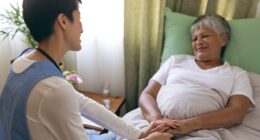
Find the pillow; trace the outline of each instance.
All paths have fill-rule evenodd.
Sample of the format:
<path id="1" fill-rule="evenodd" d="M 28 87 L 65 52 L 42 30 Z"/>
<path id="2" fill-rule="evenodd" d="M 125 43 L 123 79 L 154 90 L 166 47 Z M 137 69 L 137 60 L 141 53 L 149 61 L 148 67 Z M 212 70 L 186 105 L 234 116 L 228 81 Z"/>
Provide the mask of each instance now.
<path id="1" fill-rule="evenodd" d="M 255 130 L 256 130 L 260 131 L 260 75 L 258 74 L 252 73 L 248 73 L 249 77 L 253 90 L 253 97 L 256 104 L 255 110 L 252 110 L 254 111 L 248 113 L 245 117 L 242 124 L 245 126 L 246 126 Z"/>
<path id="2" fill-rule="evenodd" d="M 168 8 L 167 7 L 165 13 L 166 15 L 164 31 L 165 35 L 164 46 L 162 57 L 162 62 L 165 62 L 171 55 L 176 54 L 192 54 L 191 42 L 190 27 L 192 23 L 195 19 L 195 17 L 188 16 L 181 14 L 173 12 Z"/>
<path id="3" fill-rule="evenodd" d="M 250 19 L 243 19 L 231 20 L 229 21 L 231 28 L 231 37 L 229 42 L 225 53 L 224 58 L 232 64 L 239 66 L 246 70 L 251 72 L 255 72 L 260 74 L 260 64 L 258 61 L 260 53 L 260 18 L 252 18 Z M 166 8 L 165 13 L 166 18 L 165 21 L 165 38 L 164 47 L 162 55 L 162 62 L 165 62 L 171 55 L 176 54 L 192 54 L 191 42 L 190 27 L 192 23 L 196 18 L 191 16 L 186 15 L 174 12 L 173 12 L 168 8 Z"/>

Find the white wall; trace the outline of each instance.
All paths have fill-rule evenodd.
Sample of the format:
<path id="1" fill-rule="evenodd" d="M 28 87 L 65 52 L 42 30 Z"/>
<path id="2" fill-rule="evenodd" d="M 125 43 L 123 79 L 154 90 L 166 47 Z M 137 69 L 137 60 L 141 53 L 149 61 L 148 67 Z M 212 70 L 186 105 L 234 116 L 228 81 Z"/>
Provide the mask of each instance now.
<path id="1" fill-rule="evenodd" d="M 10 50 L 9 43 L 8 39 L 6 39 L 0 42 L 0 92 L 2 89 L 3 85 L 5 80 L 8 73 L 9 65 L 10 65 L 9 61 L 11 60 Z M 1 95 L 1 92 L 0 93 Z"/>
<path id="2" fill-rule="evenodd" d="M 1 42 L 0 43 L 0 91 L 1 91 L 5 80 L 6 80 L 10 66 L 10 61 L 18 56 L 23 50 L 27 48 L 27 46 L 24 42 L 24 36 L 20 34 L 17 34 L 17 37 L 13 39 L 12 39 L 9 37 L 8 37 L 4 40 L 0 37 Z"/>
<path id="3" fill-rule="evenodd" d="M 77 54 L 76 52 L 67 52 L 63 58 L 64 66 L 65 70 L 77 70 L 77 62 L 76 58 Z"/>
<path id="4" fill-rule="evenodd" d="M 80 86 L 81 89 L 94 91 L 101 92 L 103 83 L 108 82 L 110 83 L 111 93 L 114 95 L 125 95 L 124 89 L 125 85 L 124 78 L 124 52 L 123 48 L 124 12 L 124 0 L 87 0 L 82 2 L 81 9 L 81 18 L 83 26 L 84 31 L 81 37 L 82 43 L 82 50 L 77 53 L 77 68 L 79 73 L 82 77 L 84 81 L 83 85 Z"/>

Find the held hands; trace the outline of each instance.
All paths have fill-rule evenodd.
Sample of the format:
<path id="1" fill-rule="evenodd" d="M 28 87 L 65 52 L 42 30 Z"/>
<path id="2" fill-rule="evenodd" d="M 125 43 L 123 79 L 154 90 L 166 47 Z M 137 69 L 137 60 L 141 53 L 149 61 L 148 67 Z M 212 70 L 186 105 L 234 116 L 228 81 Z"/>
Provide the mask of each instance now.
<path id="1" fill-rule="evenodd" d="M 178 135 L 183 135 L 188 134 L 195 130 L 196 130 L 196 125 L 193 120 L 188 119 L 186 120 L 172 120 L 164 118 L 165 119 L 158 120 L 151 123 L 150 124 L 149 126 L 143 129 L 142 128 L 142 133 L 141 138 L 146 138 L 143 140 L 147 140 L 164 139 L 168 139 L 167 137 Z M 169 135 L 170 134 L 172 135 Z M 148 138 L 150 139 L 147 139 Z"/>
<path id="2" fill-rule="evenodd" d="M 150 125 L 142 129 L 142 133 L 140 137 L 138 138 L 144 138 L 151 134 L 151 133 L 156 132 L 157 128 L 156 130 L 157 124 L 152 122 L 153 123 L 148 124 Z"/>
<path id="3" fill-rule="evenodd" d="M 177 125 L 176 120 L 172 120 L 166 118 L 159 120 L 158 120 L 153 123 L 157 124 L 157 127 L 156 125 L 155 131 L 160 132 L 167 132 L 168 130 L 177 128 Z"/>
<path id="4" fill-rule="evenodd" d="M 145 140 L 149 140 L 164 139 L 170 139 L 173 135 L 168 132 L 168 131 L 177 127 L 176 125 L 176 121 L 174 120 L 165 119 L 161 119 L 150 123 L 149 126 L 142 129 L 142 133 L 140 137 L 141 138 L 145 138 Z"/>

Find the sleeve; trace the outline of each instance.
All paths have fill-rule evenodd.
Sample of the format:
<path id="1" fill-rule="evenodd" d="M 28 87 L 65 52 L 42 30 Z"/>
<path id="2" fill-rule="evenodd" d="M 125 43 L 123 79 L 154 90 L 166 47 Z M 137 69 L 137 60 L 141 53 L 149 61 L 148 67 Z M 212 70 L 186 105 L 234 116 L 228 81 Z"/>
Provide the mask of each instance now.
<path id="1" fill-rule="evenodd" d="M 255 107 L 255 103 L 253 99 L 253 97 L 252 86 L 251 86 L 247 72 L 243 70 L 237 69 L 237 71 L 235 75 L 234 84 L 231 92 L 231 96 L 234 95 L 243 95 L 247 97 L 251 102 L 252 107 Z"/>
<path id="2" fill-rule="evenodd" d="M 64 83 L 65 84 L 60 84 L 54 88 L 52 88 L 46 92 L 43 99 L 40 104 L 39 113 L 39 119 L 44 123 L 44 127 L 47 127 L 51 134 L 55 139 L 62 140 L 88 140 L 88 138 L 85 130 L 83 127 L 81 118 L 79 110 L 79 102 L 77 97 L 74 92 L 75 92 L 71 85 Z"/>
<path id="3" fill-rule="evenodd" d="M 162 64 L 158 71 L 156 72 L 150 80 L 150 81 L 153 80 L 158 82 L 162 85 L 165 85 L 167 81 L 167 79 L 169 72 L 170 69 L 175 60 L 175 57 L 173 56 L 171 56 L 166 62 Z"/>
<path id="4" fill-rule="evenodd" d="M 135 126 L 130 125 L 125 122 L 119 117 L 115 115 L 115 114 L 108 110 L 103 106 L 95 101 L 85 96 L 80 93 L 77 93 L 77 96 L 80 102 L 80 111 L 84 117 L 85 117 L 98 124 L 119 135 L 124 138 L 131 139 L 135 139 L 135 140 L 139 138 L 141 134 L 141 130 L 138 128 L 133 127 Z"/>

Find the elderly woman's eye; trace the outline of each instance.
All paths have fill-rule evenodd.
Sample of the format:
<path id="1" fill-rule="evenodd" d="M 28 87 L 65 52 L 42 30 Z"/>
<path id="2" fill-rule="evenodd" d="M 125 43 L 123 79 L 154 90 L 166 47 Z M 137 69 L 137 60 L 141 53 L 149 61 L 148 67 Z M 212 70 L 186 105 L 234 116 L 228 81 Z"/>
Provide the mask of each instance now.
<path id="1" fill-rule="evenodd" d="M 201 36 L 202 38 L 206 38 L 210 36 L 207 34 Z"/>
<path id="2" fill-rule="evenodd" d="M 195 38 L 192 38 L 192 41 L 196 41 L 197 40 L 196 36 Z"/>

